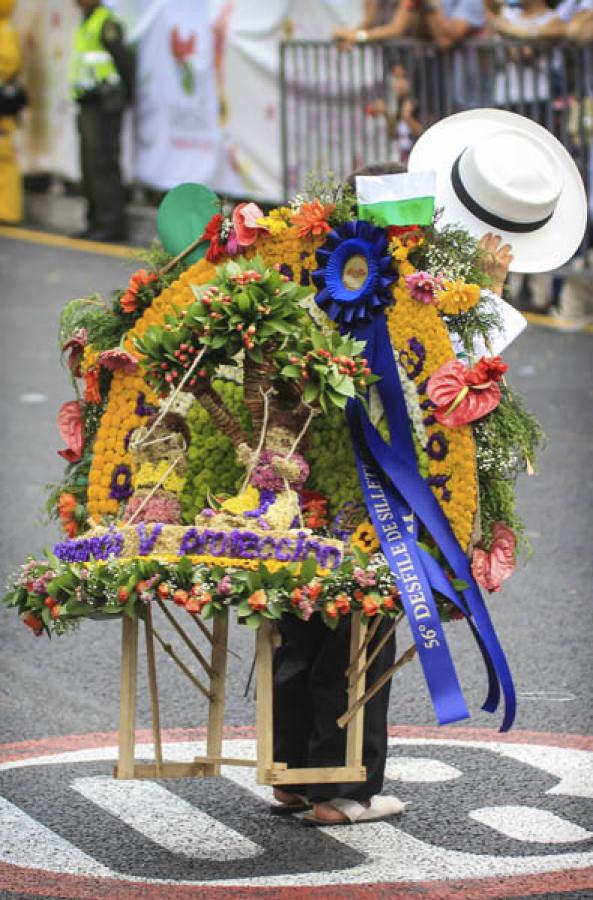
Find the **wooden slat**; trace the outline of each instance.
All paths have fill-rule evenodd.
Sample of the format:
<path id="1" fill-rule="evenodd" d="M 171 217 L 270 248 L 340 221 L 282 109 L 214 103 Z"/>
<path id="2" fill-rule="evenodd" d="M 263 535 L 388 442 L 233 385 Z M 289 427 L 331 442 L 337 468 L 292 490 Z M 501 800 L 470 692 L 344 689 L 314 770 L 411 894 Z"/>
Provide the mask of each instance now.
<path id="1" fill-rule="evenodd" d="M 212 677 L 212 668 L 197 646 L 192 641 L 177 620 L 163 602 L 160 598 L 157 602 L 160 608 L 174 628 L 209 676 Z"/>
<path id="2" fill-rule="evenodd" d="M 256 656 L 256 720 L 257 742 L 257 780 L 260 785 L 268 783 L 266 773 L 272 768 L 273 760 L 273 690 L 272 679 L 273 641 L 274 629 L 272 623 L 267 619 L 263 618 L 257 631 Z"/>
<path id="3" fill-rule="evenodd" d="M 119 743 L 117 777 L 123 779 L 134 778 L 135 733 L 138 648 L 138 619 L 123 615 L 122 622 L 121 665 L 120 686 Z"/>
<path id="4" fill-rule="evenodd" d="M 165 651 L 173 660 L 181 670 L 208 700 L 211 700 L 211 696 L 210 692 L 198 679 L 178 656 L 170 644 L 166 642 L 153 627 L 153 633 L 154 635 Z"/>
<path id="5" fill-rule="evenodd" d="M 320 783 L 359 782 L 366 780 L 366 768 L 362 766 L 349 766 L 298 768 L 288 768 L 283 770 L 273 766 L 264 772 L 265 780 L 259 783 L 274 784 L 288 784 L 299 783 L 303 784 Z"/>
<path id="6" fill-rule="evenodd" d="M 216 616 L 213 625 L 213 640 L 211 660 L 210 694 L 211 698 L 208 717 L 207 746 L 207 756 L 211 758 L 221 756 L 224 722 L 225 693 L 228 631 L 228 615 L 224 617 Z M 220 774 L 220 763 L 214 763 L 207 773 L 212 776 Z"/>
<path id="7" fill-rule="evenodd" d="M 209 756 L 196 756 L 193 761 L 210 768 L 214 763 L 219 767 L 222 765 L 252 767 L 257 767 L 257 759 L 246 759 L 218 756 Z"/>
<path id="8" fill-rule="evenodd" d="M 161 769 L 163 760 L 162 753 L 162 742 L 157 678 L 152 625 L 152 609 L 148 603 L 145 610 L 145 631 L 147 662 L 147 667 L 151 705 L 152 730 L 157 776 L 162 778 Z"/>
<path id="9" fill-rule="evenodd" d="M 364 705 L 355 706 L 364 693 L 365 685 L 365 680 L 362 672 L 366 663 L 366 645 L 365 640 L 367 628 L 366 623 L 363 623 L 360 611 L 352 614 L 351 628 L 350 659 L 355 661 L 354 666 L 350 665 L 350 673 L 348 677 L 348 710 L 355 708 L 355 712 L 348 721 L 346 740 L 346 753 L 345 762 L 347 767 L 360 769 L 362 762 L 364 727 Z"/>
<path id="10" fill-rule="evenodd" d="M 132 774 L 125 776 L 120 773 L 120 768 L 117 764 L 114 768 L 114 778 L 121 778 L 125 777 L 137 779 L 162 777 L 163 778 L 196 777 L 203 777 L 205 774 L 205 768 L 203 764 L 192 762 L 176 762 L 162 761 L 160 768 L 161 775 L 157 773 L 157 767 L 156 763 L 136 763 L 133 768 Z"/>

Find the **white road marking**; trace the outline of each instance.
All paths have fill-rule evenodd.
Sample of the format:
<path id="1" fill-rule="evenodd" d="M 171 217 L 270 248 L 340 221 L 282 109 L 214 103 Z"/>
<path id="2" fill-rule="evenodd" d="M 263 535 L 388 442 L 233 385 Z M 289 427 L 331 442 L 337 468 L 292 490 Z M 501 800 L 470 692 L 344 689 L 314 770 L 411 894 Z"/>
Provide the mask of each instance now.
<path id="1" fill-rule="evenodd" d="M 19 396 L 19 400 L 21 403 L 34 405 L 35 404 L 42 404 L 47 402 L 48 396 L 42 393 L 36 393 L 33 392 L 29 393 L 24 393 Z"/>
<path id="2" fill-rule="evenodd" d="M 540 874 L 562 870 L 578 870 L 593 866 L 593 851 L 545 853 L 534 856 L 514 856 L 490 855 L 477 848 L 475 853 L 450 850 L 413 837 L 399 826 L 396 818 L 393 824 L 387 822 L 322 829 L 330 838 L 365 856 L 364 862 L 349 869 L 334 871 L 292 873 L 284 875 L 221 879 L 214 881 L 189 881 L 175 880 L 174 884 L 250 887 L 313 886 L 401 882 Z M 392 738 L 389 745 L 405 753 L 405 747 L 440 746 L 460 749 L 473 748 L 516 759 L 556 775 L 562 759 L 565 792 L 570 784 L 582 789 L 585 772 L 593 763 L 593 753 L 555 747 L 448 739 Z M 0 770 L 31 766 L 40 766 L 116 759 L 116 747 L 104 747 L 26 759 L 0 765 Z M 15 848 L 11 863 L 21 866 L 54 869 L 56 862 L 44 854 L 43 862 L 28 855 L 26 846 L 21 848 L 20 837 L 9 833 L 17 830 L 8 819 L 6 828 L 0 815 L 0 847 L 11 846 Z M 204 755 L 206 745 L 201 740 L 164 744 L 165 758 L 173 760 L 191 760 L 196 754 Z M 235 757 L 255 757 L 255 741 L 246 739 L 225 741 L 222 752 Z M 240 770 L 246 777 L 234 778 L 260 799 L 270 796 L 269 789 L 256 786 L 254 769 Z M 98 864 L 74 848 L 78 855 L 77 872 L 81 875 L 94 875 Z M 151 744 L 137 746 L 137 758 L 151 759 Z M 146 879 L 139 875 L 133 880 L 161 884 L 174 883 L 169 879 Z M 234 844 L 230 842 L 224 858 L 231 859 Z M 117 782 L 117 784 L 138 784 L 138 782 Z M 413 799 L 408 814 L 413 814 Z M 71 870 L 64 865 L 60 871 Z"/>
<path id="3" fill-rule="evenodd" d="M 107 776 L 74 779 L 72 786 L 78 793 L 170 852 L 198 859 L 221 860 L 251 858 L 262 854 L 264 850 L 252 841 L 156 783 L 148 780 L 132 781 L 119 781 Z"/>
<path id="4" fill-rule="evenodd" d="M 106 877 L 114 877 L 113 872 L 46 827 L 36 821 L 27 814 L 4 798 L 0 797 L 0 862 L 3 863 L 65 873 L 84 873 L 90 875 Z"/>
<path id="5" fill-rule="evenodd" d="M 462 771 L 455 767 L 441 761 L 430 758 L 422 758 L 397 756 L 387 758 L 386 771 L 386 778 L 406 782 L 431 783 L 444 782 L 456 779 L 462 776 Z"/>
<path id="6" fill-rule="evenodd" d="M 593 834 L 577 825 L 550 812 L 533 807 L 521 806 L 491 806 L 474 810 L 469 813 L 470 818 L 516 840 L 547 844 L 568 843 L 589 840 Z"/>

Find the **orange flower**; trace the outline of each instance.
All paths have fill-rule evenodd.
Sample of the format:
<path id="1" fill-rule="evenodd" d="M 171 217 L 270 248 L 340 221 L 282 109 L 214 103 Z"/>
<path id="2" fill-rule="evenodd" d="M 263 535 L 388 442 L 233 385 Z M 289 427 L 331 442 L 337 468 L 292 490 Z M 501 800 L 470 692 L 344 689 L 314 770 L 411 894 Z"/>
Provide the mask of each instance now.
<path id="1" fill-rule="evenodd" d="M 26 614 L 23 618 L 23 622 L 29 627 L 33 630 L 36 635 L 40 635 L 43 630 L 43 623 L 41 619 L 36 615 L 31 612 Z"/>
<path id="2" fill-rule="evenodd" d="M 296 234 L 300 238 L 310 235 L 319 236 L 330 231 L 332 227 L 327 220 L 335 208 L 335 204 L 322 205 L 318 198 L 315 198 L 312 203 L 307 203 L 303 204 L 298 212 L 293 214 L 292 219 L 292 223 L 297 226 Z"/>
<path id="3" fill-rule="evenodd" d="M 380 604 L 376 596 L 372 595 L 365 595 L 362 601 L 362 609 L 364 614 L 368 617 L 372 617 L 376 615 L 380 608 Z"/>
<path id="4" fill-rule="evenodd" d="M 71 519 L 78 504 L 76 497 L 71 493 L 67 492 L 63 492 L 59 498 L 57 506 L 60 518 L 66 521 Z"/>
<path id="5" fill-rule="evenodd" d="M 77 522 L 73 520 L 63 521 L 62 524 L 63 529 L 69 538 L 74 538 L 78 533 L 78 526 Z"/>
<path id="6" fill-rule="evenodd" d="M 85 393 L 84 398 L 85 402 L 100 405 L 102 401 L 99 385 L 99 367 L 95 366 L 84 373 L 85 387 Z"/>
<path id="7" fill-rule="evenodd" d="M 261 590 L 256 590 L 258 591 L 253 592 L 248 599 L 248 604 L 254 611 L 258 612 L 267 608 L 267 597 L 265 591 Z"/>
<path id="8" fill-rule="evenodd" d="M 312 601 L 316 601 L 319 597 L 321 593 L 322 589 L 322 584 L 318 581 L 311 581 L 306 587 L 306 592 L 308 596 Z"/>
<path id="9" fill-rule="evenodd" d="M 324 609 L 325 613 L 328 617 L 333 619 L 337 618 L 338 614 L 338 610 L 335 601 L 329 601 L 325 603 Z"/>
<path id="10" fill-rule="evenodd" d="M 136 293 L 129 290 L 127 290 L 120 299 L 120 305 L 124 312 L 129 313 L 133 313 L 137 308 L 137 304 Z"/>
<path id="11" fill-rule="evenodd" d="M 338 595 L 335 599 L 335 608 L 343 615 L 347 615 L 350 611 L 350 598 L 345 594 L 343 593 Z"/>

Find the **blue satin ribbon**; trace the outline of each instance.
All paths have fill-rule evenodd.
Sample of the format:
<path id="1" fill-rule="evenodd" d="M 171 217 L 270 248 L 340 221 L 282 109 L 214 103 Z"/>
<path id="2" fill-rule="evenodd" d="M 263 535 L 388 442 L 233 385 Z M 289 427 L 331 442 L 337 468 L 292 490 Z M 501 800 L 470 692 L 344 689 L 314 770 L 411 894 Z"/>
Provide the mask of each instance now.
<path id="1" fill-rule="evenodd" d="M 389 427 L 390 443 L 386 443 L 370 421 L 361 401 L 350 401 L 347 411 L 359 473 L 370 515 L 400 590 L 438 720 L 441 724 L 466 718 L 468 714 L 446 643 L 432 594 L 433 589 L 438 590 L 458 607 L 466 618 L 482 654 L 488 675 L 488 694 L 482 709 L 493 713 L 499 706 L 501 691 L 504 699 L 504 715 L 500 730 L 505 731 L 511 727 L 515 715 L 516 701 L 511 673 L 482 596 L 472 574 L 470 564 L 436 498 L 418 471 L 414 446 L 404 397 L 383 310 L 378 310 L 372 320 L 350 328 L 356 338 L 367 342 L 365 352 L 374 373 L 381 377 L 377 385 Z M 428 529 L 457 578 L 468 583 L 461 601 L 437 561 L 417 546 L 415 533 L 410 535 L 405 526 L 411 512 Z M 392 544 L 380 518 L 388 510 L 397 525 L 406 553 L 417 581 L 421 587 L 422 600 L 413 601 L 401 587 L 406 585 L 392 551 Z M 376 508 L 368 482 L 381 484 L 384 507 Z M 418 619 L 414 612 L 424 600 L 427 610 L 426 619 Z M 419 630 L 423 623 L 436 637 L 426 642 L 426 629 Z"/>

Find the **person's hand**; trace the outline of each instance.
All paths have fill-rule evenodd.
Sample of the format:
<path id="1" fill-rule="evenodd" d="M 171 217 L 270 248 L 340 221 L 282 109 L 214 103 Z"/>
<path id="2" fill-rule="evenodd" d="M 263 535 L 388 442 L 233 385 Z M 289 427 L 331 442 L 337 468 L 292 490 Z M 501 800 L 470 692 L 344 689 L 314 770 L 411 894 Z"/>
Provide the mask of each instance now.
<path id="1" fill-rule="evenodd" d="M 356 29 L 346 26 L 340 26 L 334 30 L 332 37 L 339 49 L 346 50 L 351 48 L 356 41 Z"/>
<path id="2" fill-rule="evenodd" d="M 502 239 L 500 235 L 495 235 L 489 232 L 484 235 L 480 240 L 479 245 L 484 252 L 483 270 L 489 275 L 493 283 L 491 288 L 494 293 L 502 295 L 503 286 L 508 274 L 508 270 L 510 265 L 513 260 L 511 244 L 502 244 Z"/>

